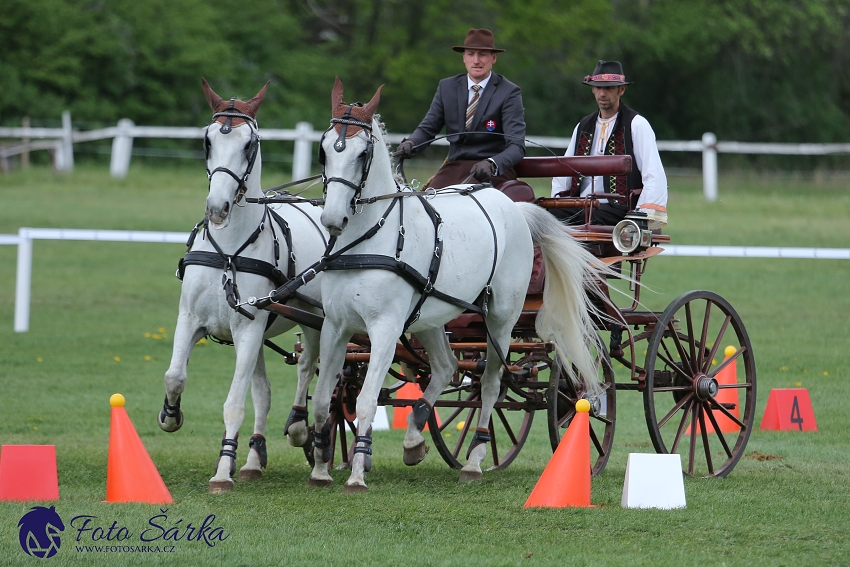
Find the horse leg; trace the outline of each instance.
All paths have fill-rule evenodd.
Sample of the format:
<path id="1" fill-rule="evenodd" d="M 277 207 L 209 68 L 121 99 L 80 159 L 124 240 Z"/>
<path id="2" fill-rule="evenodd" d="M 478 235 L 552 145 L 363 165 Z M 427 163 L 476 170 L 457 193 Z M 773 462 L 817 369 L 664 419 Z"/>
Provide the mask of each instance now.
<path id="1" fill-rule="evenodd" d="M 450 381 L 457 368 L 457 360 L 449 345 L 444 329 L 441 327 L 417 333 L 417 337 L 427 351 L 431 369 L 431 380 L 422 397 L 414 403 L 412 412 L 408 415 L 408 427 L 403 441 L 404 455 L 403 460 L 406 465 L 411 466 L 416 465 L 424 459 L 429 450 L 421 433 L 433 411 L 433 405 Z"/>
<path id="2" fill-rule="evenodd" d="M 260 318 L 238 335 L 234 333 L 234 346 L 236 353 L 236 366 L 231 387 L 223 407 L 223 415 L 225 426 L 225 431 L 215 474 L 209 481 L 210 494 L 231 491 L 234 483 L 231 477 L 235 472 L 236 452 L 238 445 L 238 431 L 244 419 L 247 390 L 257 362 L 258 345 L 261 345 L 264 320 Z"/>
<path id="3" fill-rule="evenodd" d="M 499 355 L 494 346 L 488 342 L 487 360 L 484 372 L 481 379 L 481 408 L 475 433 L 471 441 L 467 456 L 467 463 L 461 470 L 459 482 L 472 482 L 481 480 L 482 476 L 481 463 L 486 455 L 487 444 L 491 441 L 490 430 L 490 423 L 492 411 L 500 391 L 503 368 Z M 492 335 L 506 354 L 510 341 L 510 327 L 504 324 L 497 326 L 492 319 L 488 319 Z"/>
<path id="4" fill-rule="evenodd" d="M 159 427 L 166 432 L 175 432 L 183 425 L 183 414 L 180 408 L 181 397 L 187 378 L 187 366 L 189 357 L 195 344 L 205 334 L 193 317 L 182 309 L 175 329 L 171 362 L 164 378 L 166 393 L 163 407 L 158 415 L 157 420 Z"/>
<path id="5" fill-rule="evenodd" d="M 297 365 L 298 383 L 296 393 L 291 412 L 284 428 L 284 433 L 288 438 L 290 445 L 305 448 L 305 453 L 309 451 L 312 441 L 308 427 L 308 418 L 307 401 L 308 389 L 316 370 L 320 337 L 319 331 L 304 326 L 303 331 L 304 336 L 303 349 Z"/>
<path id="6" fill-rule="evenodd" d="M 365 474 L 371 467 L 371 426 L 375 416 L 379 391 L 394 357 L 397 338 L 401 334 L 402 322 L 398 320 L 398 324 L 384 325 L 368 329 L 371 346 L 369 367 L 362 387 L 357 399 L 356 408 L 358 424 L 354 447 L 354 455 L 351 462 L 351 473 L 344 487 L 345 493 L 363 492 L 368 489 L 365 480 Z"/>
<path id="7" fill-rule="evenodd" d="M 317 383 L 313 395 L 313 404 L 315 423 L 313 450 L 314 465 L 307 483 L 312 486 L 328 486 L 333 483 L 333 479 L 328 472 L 328 463 L 333 455 L 334 448 L 330 441 L 332 423 L 328 422 L 332 394 L 337 382 L 344 363 L 348 339 L 349 335 L 336 328 L 326 318 L 322 331 L 320 340 L 321 348 L 321 361 Z"/>
<path id="8" fill-rule="evenodd" d="M 257 362 L 252 377 L 251 389 L 254 408 L 254 432 L 250 439 L 248 457 L 245 464 L 239 471 L 239 480 L 260 480 L 263 474 L 262 469 L 266 467 L 267 459 L 265 432 L 267 418 L 270 408 L 270 399 L 271 393 L 265 365 L 263 349 L 261 344 L 257 357 Z"/>

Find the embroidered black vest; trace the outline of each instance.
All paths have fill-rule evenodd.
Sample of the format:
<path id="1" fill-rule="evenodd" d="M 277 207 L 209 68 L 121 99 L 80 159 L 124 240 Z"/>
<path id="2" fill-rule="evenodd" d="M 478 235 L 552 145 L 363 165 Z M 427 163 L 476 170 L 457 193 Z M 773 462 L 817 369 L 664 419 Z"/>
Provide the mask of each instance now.
<path id="1" fill-rule="evenodd" d="M 629 175 L 607 176 L 603 177 L 603 187 L 596 190 L 596 192 L 615 193 L 625 197 L 629 195 L 629 191 L 643 188 L 642 177 L 635 160 L 631 130 L 631 123 L 637 113 L 620 102 L 618 114 L 614 127 L 604 150 L 604 155 L 628 155 L 632 156 L 633 169 Z M 578 138 L 576 143 L 574 156 L 589 156 L 591 150 L 597 122 L 598 111 L 583 118 L 580 122 L 576 134 Z M 585 176 L 573 176 L 569 193 L 569 197 L 579 197 L 581 183 Z"/>

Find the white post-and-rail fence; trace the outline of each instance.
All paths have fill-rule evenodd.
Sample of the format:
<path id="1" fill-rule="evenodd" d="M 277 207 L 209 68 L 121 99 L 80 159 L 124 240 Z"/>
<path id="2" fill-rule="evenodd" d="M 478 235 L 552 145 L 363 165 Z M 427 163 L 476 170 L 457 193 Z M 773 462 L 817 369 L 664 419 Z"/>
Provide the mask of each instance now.
<path id="1" fill-rule="evenodd" d="M 0 147 L 0 163 L 9 157 L 40 149 L 53 149 L 56 170 L 73 171 L 73 144 L 104 139 L 113 139 L 110 168 L 111 176 L 122 179 L 128 173 L 134 138 L 203 139 L 204 129 L 195 127 L 136 126 L 130 119 L 120 119 L 116 127 L 85 131 L 76 131 L 72 129 L 70 113 L 66 110 L 62 115 L 62 128 L 20 128 L 0 127 L 0 138 L 20 138 L 23 143 L 9 147 Z M 703 193 L 708 201 L 716 201 L 718 194 L 718 176 L 717 153 L 789 155 L 815 155 L 850 154 L 850 144 L 795 144 L 773 143 L 719 142 L 713 133 L 705 133 L 699 141 L 657 141 L 659 151 L 702 152 Z M 263 140 L 294 141 L 292 179 L 302 179 L 310 176 L 313 157 L 312 143 L 320 141 L 323 131 L 314 129 L 310 123 L 300 121 L 294 130 L 284 129 L 262 129 Z M 567 149 L 571 138 L 526 136 L 528 140 L 551 149 Z M 405 138 L 404 134 L 388 134 L 388 143 L 397 144 Z M 449 145 L 445 139 L 439 139 L 434 145 Z"/>
<path id="2" fill-rule="evenodd" d="M 18 245 L 14 320 L 14 331 L 20 333 L 29 331 L 31 295 L 33 240 L 65 240 L 88 241 L 185 243 L 190 233 L 176 232 L 122 231 L 114 230 L 48 229 L 40 228 L 20 228 L 17 235 L 0 235 L 0 245 Z M 662 256 L 771 258 L 824 259 L 837 259 L 850 260 L 850 249 L 826 248 L 800 248 L 717 246 L 666 245 Z"/>

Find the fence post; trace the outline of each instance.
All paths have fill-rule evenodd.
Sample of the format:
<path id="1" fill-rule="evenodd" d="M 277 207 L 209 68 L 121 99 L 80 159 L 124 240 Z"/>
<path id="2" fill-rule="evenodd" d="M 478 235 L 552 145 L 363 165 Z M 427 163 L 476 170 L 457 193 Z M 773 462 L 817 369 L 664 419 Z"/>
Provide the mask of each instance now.
<path id="1" fill-rule="evenodd" d="M 702 153 L 703 157 L 702 163 L 703 175 L 704 195 L 708 202 L 712 202 L 716 201 L 718 196 L 718 183 L 717 152 L 716 147 L 717 139 L 714 133 L 703 133 L 702 139 L 703 147 Z"/>
<path id="2" fill-rule="evenodd" d="M 312 124 L 307 122 L 298 122 L 296 125 L 296 137 L 294 145 L 292 179 L 298 180 L 310 177 L 312 157 L 312 148 L 311 135 L 313 131 Z"/>
<path id="3" fill-rule="evenodd" d="M 73 136 L 70 111 L 65 110 L 62 114 L 62 129 L 63 131 L 61 141 L 57 146 L 57 152 L 55 165 L 57 170 L 67 172 L 72 172 L 74 167 L 73 144 Z"/>
<path id="4" fill-rule="evenodd" d="M 31 292 L 31 286 L 33 241 L 27 228 L 20 228 L 18 234 L 19 238 L 18 245 L 15 302 L 14 323 L 14 331 L 19 333 L 29 331 Z"/>
<path id="5" fill-rule="evenodd" d="M 118 121 L 116 137 L 113 139 L 110 168 L 110 173 L 113 178 L 123 178 L 127 176 L 132 153 L 133 139 L 131 130 L 135 125 L 132 120 L 125 118 Z"/>

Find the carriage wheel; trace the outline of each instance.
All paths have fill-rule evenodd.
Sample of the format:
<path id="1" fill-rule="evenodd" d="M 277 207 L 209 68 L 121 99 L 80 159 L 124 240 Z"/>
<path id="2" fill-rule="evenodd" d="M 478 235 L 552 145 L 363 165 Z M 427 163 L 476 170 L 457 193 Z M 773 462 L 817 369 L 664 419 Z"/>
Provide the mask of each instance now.
<path id="1" fill-rule="evenodd" d="M 592 447 L 592 454 L 597 457 L 591 464 L 591 475 L 596 476 L 601 474 L 607 464 L 613 444 L 616 410 L 616 391 L 613 371 L 607 350 L 603 344 L 601 354 L 595 349 L 595 365 L 597 369 L 596 379 L 603 388 L 602 395 L 591 401 L 590 420 L 590 439 Z M 582 386 L 578 392 L 564 369 L 556 364 L 550 371 L 550 381 L 547 393 L 547 411 L 550 441 L 554 453 L 560 442 L 562 433 L 568 427 L 576 413 L 575 406 L 576 402 L 586 395 L 586 388 Z"/>
<path id="2" fill-rule="evenodd" d="M 329 420 L 332 425 L 331 432 L 331 444 L 334 449 L 331 460 L 328 464 L 329 469 L 334 467 L 334 462 L 338 460 L 338 456 L 343 457 L 338 465 L 338 469 L 350 468 L 350 462 L 353 457 L 353 438 L 356 434 L 356 428 L 354 424 L 356 417 L 356 400 L 360 389 L 359 382 L 346 377 L 338 382 L 333 392 L 330 407 Z M 355 366 L 346 367 L 345 372 L 351 372 L 359 374 L 359 369 Z"/>
<path id="3" fill-rule="evenodd" d="M 480 383 L 478 376 L 463 376 L 459 384 L 450 385 L 438 399 L 435 412 L 430 415 L 428 425 L 435 447 L 448 465 L 458 470 L 464 466 L 468 448 L 476 429 L 481 406 Z M 501 470 L 507 468 L 518 454 L 530 431 L 534 413 L 523 397 L 510 389 L 503 380 L 501 390 L 488 425 L 491 440 L 487 445 L 487 455 L 482 465 L 491 461 L 493 465 L 485 470 Z M 441 420 L 438 425 L 437 414 Z"/>
<path id="4" fill-rule="evenodd" d="M 677 453 L 683 456 L 684 472 L 692 476 L 721 477 L 728 475 L 742 455 L 752 429 L 756 394 L 756 370 L 750 340 L 738 314 L 725 299 L 710 291 L 691 291 L 675 299 L 663 313 L 649 341 L 646 358 L 646 387 L 644 391 L 645 414 L 651 439 L 657 453 Z M 724 358 L 724 352 L 730 346 L 736 350 L 729 358 Z"/>

